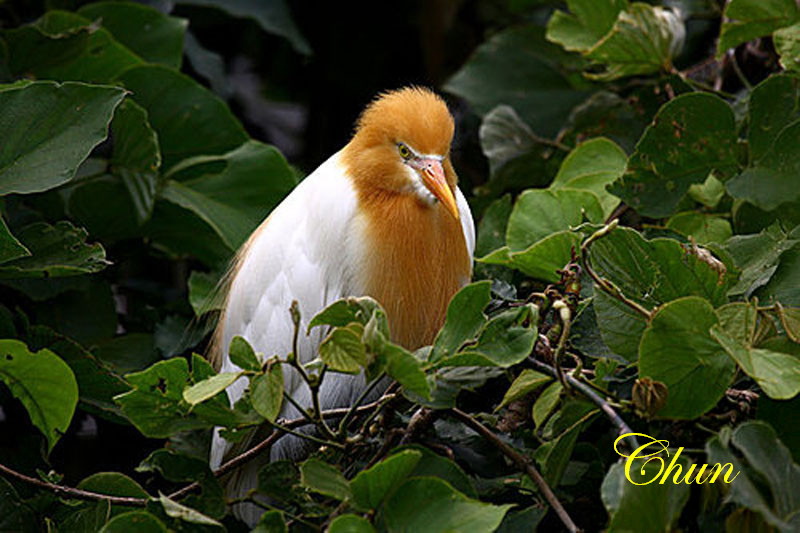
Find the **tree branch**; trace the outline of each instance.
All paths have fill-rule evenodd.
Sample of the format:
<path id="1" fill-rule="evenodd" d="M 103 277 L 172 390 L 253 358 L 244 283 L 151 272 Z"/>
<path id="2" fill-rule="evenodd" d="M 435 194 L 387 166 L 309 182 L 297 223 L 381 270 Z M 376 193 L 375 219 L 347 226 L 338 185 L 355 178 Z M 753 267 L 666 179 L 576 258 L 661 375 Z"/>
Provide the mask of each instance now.
<path id="1" fill-rule="evenodd" d="M 112 504 L 140 507 L 144 507 L 148 500 L 144 498 L 126 497 L 113 496 L 55 484 L 31 477 L 16 471 L 0 463 L 0 472 L 24 482 L 52 492 L 59 496 L 88 501 L 107 501 Z"/>
<path id="2" fill-rule="evenodd" d="M 449 411 L 466 425 L 481 435 L 489 441 L 531 478 L 535 483 L 568 531 L 576 533 L 581 531 L 568 514 L 545 480 L 532 464 L 530 459 L 517 451 L 502 440 L 492 431 L 470 415 L 454 407 Z"/>
<path id="3" fill-rule="evenodd" d="M 596 393 L 585 383 L 575 378 L 569 374 L 565 374 L 565 377 L 572 387 L 580 392 L 596 405 L 610 420 L 614 424 L 618 431 L 619 435 L 633 433 L 633 431 L 607 401 L 602 398 Z M 536 368 L 554 377 L 558 377 L 555 369 L 550 366 L 529 356 L 528 361 L 533 364 Z M 638 443 L 635 437 L 630 437 L 634 445 L 633 449 L 638 448 Z"/>

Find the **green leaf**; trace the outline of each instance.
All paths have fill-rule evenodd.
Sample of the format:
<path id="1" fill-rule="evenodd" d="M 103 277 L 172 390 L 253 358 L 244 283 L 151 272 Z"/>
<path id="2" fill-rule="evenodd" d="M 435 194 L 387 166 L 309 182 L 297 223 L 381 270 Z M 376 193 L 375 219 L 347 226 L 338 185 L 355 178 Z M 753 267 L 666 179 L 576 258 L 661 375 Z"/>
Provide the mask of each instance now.
<path id="1" fill-rule="evenodd" d="M 190 507 L 188 507 L 172 500 L 165 495 L 161 494 L 158 499 L 161 504 L 164 511 L 169 517 L 176 518 L 185 522 L 201 525 L 223 527 L 221 523 L 206 515 Z"/>
<path id="2" fill-rule="evenodd" d="M 782 532 L 796 531 L 800 507 L 800 466 L 792 462 L 791 455 L 783 443 L 777 438 L 773 429 L 768 425 L 759 421 L 749 421 L 738 426 L 730 437 L 730 442 L 720 436 L 715 436 L 706 443 L 706 451 L 710 461 L 723 464 L 728 463 L 733 464 L 733 472 L 738 474 L 734 482 L 729 485 L 728 500 L 757 512 L 770 524 Z M 733 453 L 730 443 L 745 457 L 741 459 Z"/>
<path id="3" fill-rule="evenodd" d="M 673 530 L 690 495 L 690 486 L 686 484 L 676 484 L 669 481 L 664 483 L 652 482 L 645 485 L 634 485 L 625 478 L 625 464 L 615 462 L 608 471 L 601 486 L 601 498 L 611 517 L 608 527 L 610 531 L 635 531 L 645 533 L 657 533 Z M 635 460 L 628 471 L 631 478 L 638 483 L 645 483 L 657 477 L 660 468 L 667 469 L 660 462 Z M 684 457 L 680 457 L 677 462 L 676 471 L 678 465 L 684 472 L 689 467 L 689 461 Z M 670 459 L 662 456 L 663 461 L 668 463 Z"/>
<path id="4" fill-rule="evenodd" d="M 367 357 L 366 348 L 360 339 L 364 328 L 360 331 L 354 327 L 339 327 L 332 330 L 325 338 L 319 346 L 319 356 L 322 361 L 329 366 L 331 370 L 347 373 L 358 373 L 367 363 Z"/>
<path id="5" fill-rule="evenodd" d="M 403 450 L 411 450 L 421 454 L 421 458 L 409 476 L 418 477 L 436 477 L 445 480 L 457 490 L 472 498 L 479 498 L 471 477 L 464 472 L 454 461 L 440 455 L 421 445 L 411 445 L 400 448 Z M 401 450 L 395 450 L 396 453 Z"/>
<path id="6" fill-rule="evenodd" d="M 114 335 L 118 324 L 114 304 L 114 299 L 110 284 L 98 277 L 94 277 L 87 280 L 87 285 L 79 290 L 73 290 L 65 292 L 49 300 L 46 305 L 39 306 L 36 313 L 36 322 L 50 327 L 57 331 L 65 332 L 73 339 L 84 345 L 91 346 L 108 339 Z"/>
<path id="7" fill-rule="evenodd" d="M 0 378 L 6 385 L 10 391 L 25 407 L 33 424 L 42 431 L 47 440 L 47 451 L 50 452 L 60 437 L 68 428 L 73 416 L 78 399 L 78 386 L 74 375 L 67 364 L 51 351 L 46 349 L 33 353 L 20 340 L 0 340 Z"/>
<path id="8" fill-rule="evenodd" d="M 490 301 L 491 295 L 491 281 L 480 281 L 465 286 L 454 295 L 448 306 L 445 323 L 436 338 L 429 358 L 431 362 L 435 362 L 456 352 L 463 343 L 475 338 L 488 319 L 483 311 Z"/>
<path id="9" fill-rule="evenodd" d="M 591 261 L 596 271 L 622 289 L 626 295 L 648 308 L 685 296 L 695 295 L 708 299 L 715 307 L 727 302 L 726 291 L 731 275 L 720 276 L 714 268 L 675 240 L 664 238 L 645 240 L 637 231 L 627 228 L 617 228 L 607 236 L 594 243 L 591 249 Z M 598 309 L 599 322 L 604 321 Z"/>
<path id="10" fill-rule="evenodd" d="M 273 510 L 262 514 L 256 526 L 251 533 L 286 533 L 288 530 L 281 511 Z"/>
<path id="11" fill-rule="evenodd" d="M 0 530 L 6 531 L 35 532 L 39 530 L 39 526 L 36 513 L 32 509 L 19 495 L 13 486 L 4 478 L 0 477 Z"/>
<path id="12" fill-rule="evenodd" d="M 111 244 L 119 240 L 142 238 L 143 230 L 137 219 L 137 208 L 131 195 L 120 177 L 104 173 L 111 170 L 103 161 L 103 168 L 97 168 L 95 177 L 89 180 L 76 179 L 66 192 L 66 209 L 70 217 L 87 229 L 93 237 L 105 243 Z M 147 187 L 142 187 L 142 193 Z"/>
<path id="13" fill-rule="evenodd" d="M 528 395 L 552 380 L 550 376 L 541 373 L 530 369 L 524 369 L 515 379 L 505 394 L 500 404 L 497 409 L 501 408 L 516 400 Z"/>
<path id="14" fill-rule="evenodd" d="M 719 321 L 719 325 L 714 327 L 719 327 L 741 344 L 750 345 L 756 342 L 758 321 L 759 318 L 756 306 L 752 303 L 738 302 L 723 305 L 716 310 Z"/>
<path id="15" fill-rule="evenodd" d="M 183 399 L 191 405 L 195 405 L 211 398 L 222 392 L 242 376 L 242 372 L 224 372 L 201 381 L 184 390 L 183 393 Z"/>
<path id="16" fill-rule="evenodd" d="M 167 533 L 169 529 L 156 516 L 145 511 L 140 510 L 124 513 L 116 516 L 106 523 L 100 531 L 100 533 L 128 533 L 132 531 L 139 533 Z"/>
<path id="17" fill-rule="evenodd" d="M 533 278 L 556 283 L 561 278 L 556 270 L 562 269 L 570 262 L 572 251 L 580 248 L 581 236 L 570 230 L 564 230 L 552 234 L 540 240 L 526 249 L 512 254 L 508 248 L 499 249 L 489 256 L 479 259 L 479 261 L 491 264 L 499 264 L 512 267 Z"/>
<path id="18" fill-rule="evenodd" d="M 120 177 L 132 200 L 135 210 L 137 221 L 141 224 L 151 217 L 155 201 L 158 183 L 158 173 L 161 163 L 161 159 L 157 135 L 149 124 L 146 111 L 132 100 L 127 99 L 118 107 L 111 125 L 114 141 L 114 147 L 111 161 L 111 170 L 113 174 Z"/>
<path id="19" fill-rule="evenodd" d="M 299 31 L 293 20 L 287 3 L 283 0 L 178 0 L 179 4 L 213 7 L 223 10 L 233 16 L 251 18 L 265 31 L 286 38 L 297 52 L 306 55 L 312 54 L 308 43 Z"/>
<path id="20" fill-rule="evenodd" d="M 471 499 L 452 488 L 448 483 L 439 479 L 422 477 L 409 479 L 394 491 L 385 504 L 383 510 L 383 518 L 389 531 L 423 531 L 433 533 L 468 530 L 473 533 L 490 532 L 497 528 L 511 505 L 494 505 Z"/>
<path id="21" fill-rule="evenodd" d="M 671 215 L 692 184 L 703 183 L 712 171 L 721 179 L 737 170 L 735 125 L 733 111 L 725 101 L 707 93 L 696 92 L 678 96 L 662 107 L 638 143 L 628 162 L 628 167 L 623 177 L 609 188 L 610 192 L 618 196 L 642 215 L 656 218 Z"/>
<path id="22" fill-rule="evenodd" d="M 537 336 L 538 311 L 534 306 L 526 306 L 507 310 L 493 317 L 482 329 L 475 344 L 454 355 L 438 361 L 438 366 L 477 366 L 492 365 L 507 367 L 517 364 L 526 358 L 532 352 Z"/>
<path id="23" fill-rule="evenodd" d="M 154 363 L 160 358 L 155 346 L 153 335 L 141 333 L 129 333 L 129 334 L 109 339 L 99 344 L 95 351 L 97 358 L 110 366 L 118 373 L 122 374 L 141 370 Z"/>
<path id="24" fill-rule="evenodd" d="M 236 335 L 231 341 L 229 349 L 229 356 L 232 363 L 244 370 L 248 370 L 257 371 L 261 369 L 261 364 L 251 345 L 243 337 Z"/>
<path id="25" fill-rule="evenodd" d="M 176 69 L 180 69 L 183 52 L 183 39 L 188 23 L 185 19 L 168 16 L 148 6 L 126 2 L 110 1 L 112 2 L 101 2 L 83 6 L 78 10 L 78 14 L 88 19 L 101 22 L 102 26 L 112 33 L 115 39 L 140 57 L 149 62 L 162 64 Z"/>
<path id="26" fill-rule="evenodd" d="M 387 343 L 383 350 L 379 354 L 379 359 L 384 363 L 386 374 L 401 384 L 406 391 L 410 391 L 425 399 L 430 399 L 431 392 L 431 388 L 426 375 L 422 368 L 422 362 L 408 351 L 398 345 Z"/>
<path id="27" fill-rule="evenodd" d="M 532 277 L 555 282 L 561 278 L 555 271 L 562 268 L 571 260 L 573 248 L 580 242 L 580 236 L 569 229 L 580 225 L 586 217 L 593 222 L 601 222 L 603 218 L 603 211 L 597 196 L 593 192 L 570 189 L 542 190 L 533 189 L 524 192 L 520 195 L 509 218 L 506 233 L 507 248 L 502 248 L 485 257 L 479 258 L 480 262 L 505 265 L 515 268 Z"/>
<path id="28" fill-rule="evenodd" d="M 223 487 L 211 471 L 207 459 L 189 456 L 170 450 L 162 448 L 154 451 L 136 468 L 137 472 L 158 472 L 165 480 L 175 483 L 197 482 L 200 486 L 200 491 L 194 491 L 182 499 L 182 503 L 188 507 L 195 509 L 212 518 L 220 519 L 226 514 L 226 506 Z"/>
<path id="29" fill-rule="evenodd" d="M 485 211 L 478 225 L 477 232 L 477 238 L 475 250 L 475 256 L 480 257 L 488 254 L 494 250 L 504 246 L 506 229 L 507 225 L 512 209 L 511 195 L 505 195 L 490 204 Z"/>
<path id="30" fill-rule="evenodd" d="M 97 493 L 115 496 L 141 498 L 150 498 L 149 494 L 135 481 L 131 478 L 119 472 L 100 472 L 91 475 L 85 478 L 78 484 L 77 488 Z"/>
<path id="31" fill-rule="evenodd" d="M 221 288 L 219 276 L 216 274 L 197 271 L 192 271 L 187 282 L 189 294 L 189 302 L 198 318 L 208 312 L 221 310 L 225 304 L 222 300 L 222 291 L 217 289 Z"/>
<path id="32" fill-rule="evenodd" d="M 0 264 L 22 257 L 31 255 L 31 253 L 17 238 L 12 235 L 7 226 L 4 219 L 0 215 Z"/>
<path id="33" fill-rule="evenodd" d="M 797 72 L 800 68 L 800 22 L 790 26 L 776 30 L 773 34 L 773 43 L 780 58 L 781 65 L 785 70 Z"/>
<path id="34" fill-rule="evenodd" d="M 537 399 L 532 408 L 532 417 L 537 428 L 541 427 L 556 406 L 559 402 L 563 388 L 561 382 L 553 382 L 543 391 Z"/>
<path id="35" fill-rule="evenodd" d="M 778 266 L 770 280 L 767 284 L 756 291 L 756 295 L 763 300 L 770 301 L 777 301 L 789 305 L 800 307 L 800 247 L 795 247 L 782 255 Z"/>
<path id="36" fill-rule="evenodd" d="M 567 4 L 571 13 L 570 14 L 560 11 L 555 11 L 547 24 L 547 39 L 559 44 L 569 51 L 586 52 L 611 30 L 620 12 L 628 6 L 627 0 L 569 0 Z"/>
<path id="37" fill-rule="evenodd" d="M 714 208 L 718 205 L 720 201 L 725 195 L 725 188 L 723 183 L 710 173 L 703 184 L 693 184 L 689 186 L 688 192 L 691 198 L 695 201 L 707 207 Z"/>
<path id="38" fill-rule="evenodd" d="M 798 6 L 793 0 L 731 0 L 726 6 L 723 16 L 727 21 L 722 24 L 717 52 L 719 58 L 729 49 L 756 38 L 771 34 L 775 30 L 793 24 L 798 16 Z"/>
<path id="39" fill-rule="evenodd" d="M 770 148 L 756 164 L 746 169 L 740 174 L 729 181 L 726 185 L 728 193 L 735 198 L 745 200 L 766 211 L 770 211 L 788 202 L 793 202 L 800 199 L 800 191 L 796 186 L 795 179 L 800 169 L 800 120 L 794 122 L 785 128 L 778 134 Z"/>
<path id="40" fill-rule="evenodd" d="M 635 361 L 638 357 L 639 344 L 647 323 L 643 316 L 624 303 L 600 290 L 596 289 L 593 303 L 596 315 L 596 320 L 603 342 L 616 354 L 628 361 Z"/>
<path id="41" fill-rule="evenodd" d="M 595 194 L 600 202 L 603 212 L 603 219 L 608 218 L 619 203 L 619 199 L 606 191 L 606 186 L 617 180 L 624 172 L 627 161 L 627 155 L 615 142 L 603 137 L 599 137 L 581 143 L 569 153 L 562 163 L 557 175 L 550 186 L 550 190 L 569 189 L 589 191 Z"/>
<path id="42" fill-rule="evenodd" d="M 436 409 L 445 409 L 455 407 L 460 393 L 464 391 L 474 391 L 481 387 L 489 380 L 503 375 L 505 370 L 499 367 L 487 366 L 474 366 L 472 367 L 446 367 L 436 370 L 432 377 L 434 386 L 427 398 L 412 396 L 412 400 L 422 405 Z"/>
<path id="43" fill-rule="evenodd" d="M 59 334 L 46 326 L 37 325 L 30 328 L 28 334 L 27 343 L 32 351 L 46 348 L 60 357 L 69 366 L 76 378 L 81 406 L 85 410 L 105 417 L 115 422 L 122 422 L 118 408 L 113 402 L 113 396 L 128 390 L 124 380 L 94 354 L 86 350 L 76 342 Z"/>
<path id="44" fill-rule="evenodd" d="M 245 421 L 239 413 L 230 409 L 227 399 L 222 395 L 217 396 L 206 402 L 194 406 L 191 412 L 183 399 L 183 392 L 186 387 L 194 384 L 185 358 L 174 358 L 159 362 L 143 371 L 126 375 L 132 387 L 130 391 L 114 398 L 123 412 L 140 432 L 149 437 L 158 438 L 165 438 L 183 431 L 209 428 L 215 425 L 230 427 Z"/>
<path id="45" fill-rule="evenodd" d="M 507 226 L 506 239 L 509 248 L 515 252 L 525 250 L 534 244 L 560 231 L 567 230 L 580 225 L 586 217 L 590 222 L 603 222 L 603 212 L 596 195 L 592 192 L 568 189 L 548 190 L 534 190 L 524 191 L 516 201 Z M 567 256 L 561 266 L 570 261 Z"/>
<path id="46" fill-rule="evenodd" d="M 711 328 L 711 335 L 739 365 L 745 373 L 754 379 L 768 396 L 774 399 L 790 399 L 800 393 L 800 358 L 790 354 L 761 348 L 754 348 L 738 341 L 721 327 L 715 326 Z"/>
<path id="47" fill-rule="evenodd" d="M 484 115 L 479 131 L 481 148 L 489 162 L 491 175 L 495 176 L 507 163 L 533 150 L 537 143 L 537 139 L 528 125 L 522 120 L 514 109 L 507 105 L 499 105 Z"/>
<path id="48" fill-rule="evenodd" d="M 588 92 L 575 89 L 568 73 L 562 64 L 571 61 L 561 48 L 546 41 L 541 26 L 529 25 L 505 30 L 496 34 L 480 46 L 463 68 L 445 84 L 444 89 L 466 99 L 475 111 L 483 115 L 502 104 L 511 106 L 526 124 L 535 124 L 538 132 L 546 136 L 555 135 L 561 127 L 570 110 L 587 96 Z"/>
<path id="49" fill-rule="evenodd" d="M 145 63 L 141 58 L 115 40 L 111 33 L 88 19 L 71 12 L 51 10 L 33 24 L 3 32 L 9 46 L 10 70 L 18 76 L 33 74 L 36 78 L 63 81 L 80 81 L 100 83 L 109 83 L 127 69 Z"/>
<path id="50" fill-rule="evenodd" d="M 98 272 L 108 265 L 103 247 L 98 243 L 88 245 L 85 241 L 88 236 L 86 230 L 74 226 L 66 221 L 61 221 L 52 226 L 43 222 L 36 222 L 19 230 L 17 236 L 32 255 L 7 262 L 0 267 L 0 278 L 59 277 Z"/>
<path id="51" fill-rule="evenodd" d="M 183 258 L 187 255 L 194 257 L 203 262 L 209 268 L 222 271 L 228 267 L 234 252 L 208 224 L 195 214 L 169 202 L 157 201 L 152 216 L 143 228 L 143 232 L 153 241 L 154 246 L 166 252 L 170 258 L 175 259 Z"/>
<path id="52" fill-rule="evenodd" d="M 78 167 L 95 147 L 107 137 L 107 132 L 114 110 L 121 102 L 125 93 L 121 88 L 73 83 L 58 83 L 43 81 L 0 87 L 0 131 L 4 132 L 3 149 L 0 155 L 0 194 L 41 192 L 70 181 L 74 176 Z"/>
<path id="53" fill-rule="evenodd" d="M 314 316 L 309 323 L 307 330 L 309 333 L 312 328 L 323 325 L 338 327 L 343 327 L 355 322 L 366 326 L 373 316 L 379 316 L 381 332 L 388 336 L 388 324 L 385 319 L 385 315 L 379 303 L 370 297 L 348 297 L 334 302 Z"/>
<path id="54" fill-rule="evenodd" d="M 800 230 L 785 232 L 777 222 L 757 234 L 735 236 L 726 243 L 725 248 L 732 257 L 738 268 L 742 270 L 738 283 L 729 290 L 731 295 L 742 295 L 748 296 L 758 288 L 767 284 L 777 269 L 782 254 L 796 246 L 800 241 Z"/>
<path id="55" fill-rule="evenodd" d="M 321 494 L 343 501 L 351 499 L 353 495 L 349 484 L 340 471 L 334 466 L 315 458 L 310 458 L 300 465 L 301 484 L 308 489 Z"/>
<path id="56" fill-rule="evenodd" d="M 280 412 L 283 400 L 284 386 L 284 381 L 282 368 L 280 364 L 273 364 L 264 373 L 251 378 L 250 386 L 251 392 L 251 401 L 255 410 L 262 416 L 271 422 L 275 422 Z"/>
<path id="57" fill-rule="evenodd" d="M 733 378 L 736 369 L 735 365 L 709 331 L 719 321 L 710 302 L 702 298 L 691 296 L 673 301 L 660 307 L 652 318 L 642 337 L 639 352 L 639 375 L 664 383 L 668 388 L 667 402 L 657 414 L 664 417 L 680 419 L 693 419 L 711 410 L 724 395 Z"/>
<path id="58" fill-rule="evenodd" d="M 785 307 L 779 304 L 778 303 L 777 310 L 779 318 L 788 337 L 795 343 L 800 343 L 800 308 L 796 307 Z"/>
<path id="59" fill-rule="evenodd" d="M 352 491 L 353 503 L 363 510 L 377 509 L 386 498 L 391 496 L 392 492 L 407 479 L 422 457 L 422 453 L 415 450 L 405 450 L 394 454 L 369 468 L 358 473 L 349 484 Z"/>
<path id="60" fill-rule="evenodd" d="M 254 141 L 248 141 L 232 151 L 217 157 L 202 157 L 183 161 L 171 173 L 179 172 L 196 165 L 213 163 L 224 164 L 224 169 L 220 172 L 209 173 L 186 181 L 168 180 L 161 194 L 163 198 L 194 213 L 210 226 L 232 250 L 237 249 L 278 203 L 289 193 L 296 183 L 294 174 L 279 151 L 273 147 Z"/>
<path id="61" fill-rule="evenodd" d="M 666 227 L 675 231 L 688 237 L 693 237 L 698 244 L 719 243 L 723 243 L 729 239 L 732 235 L 732 229 L 730 223 L 721 216 L 691 211 L 689 212 L 683 212 L 672 216 L 667 222 Z"/>
<path id="62" fill-rule="evenodd" d="M 239 122 L 222 101 L 189 77 L 164 66 L 156 65 L 148 65 L 131 68 L 122 73 L 118 78 L 132 93 L 133 99 L 147 111 L 150 124 L 157 134 L 161 149 L 163 169 L 169 169 L 176 163 L 190 156 L 223 154 L 236 148 L 248 140 L 248 136 Z M 232 194 L 241 192 L 231 191 Z"/>
<path id="63" fill-rule="evenodd" d="M 678 55 L 682 49 L 685 33 L 684 23 L 679 13 L 669 8 L 655 7 L 638 1 L 619 13 L 611 31 L 585 53 L 586 57 L 602 64 L 605 68 L 603 72 L 586 74 L 589 78 L 607 81 L 629 76 L 654 73 L 660 71 L 669 72 L 672 67 L 672 59 Z"/>
<path id="64" fill-rule="evenodd" d="M 536 449 L 534 456 L 541 466 L 542 474 L 551 486 L 556 486 L 560 485 L 575 447 L 578 437 L 585 427 L 591 423 L 591 418 L 599 413 L 595 406 L 587 402 L 570 398 L 566 398 L 561 407 L 549 417 L 543 426 L 537 426 L 538 431 L 547 441 Z"/>
<path id="65" fill-rule="evenodd" d="M 757 163 L 771 150 L 779 134 L 788 126 L 800 117 L 800 79 L 793 75 L 780 74 L 771 76 L 756 86 L 752 91 L 749 98 L 747 119 L 748 123 L 747 135 L 750 163 Z"/>
<path id="66" fill-rule="evenodd" d="M 660 238 L 647 241 L 638 233 L 628 228 L 617 228 L 612 233 L 595 243 L 591 250 L 591 262 L 597 272 L 623 290 L 626 296 L 649 309 L 684 296 L 700 296 L 707 299 L 716 307 L 727 303 L 726 291 L 733 277 L 731 272 L 721 277 L 714 268 L 683 247 L 675 240 Z M 616 353 L 631 361 L 635 360 L 639 353 L 639 340 L 645 328 L 645 318 L 620 301 L 596 289 L 594 305 L 598 325 L 604 342 Z"/>
<path id="67" fill-rule="evenodd" d="M 335 518 L 330 524 L 328 531 L 328 533 L 374 533 L 375 529 L 370 522 L 360 516 L 352 514 L 344 514 Z"/>

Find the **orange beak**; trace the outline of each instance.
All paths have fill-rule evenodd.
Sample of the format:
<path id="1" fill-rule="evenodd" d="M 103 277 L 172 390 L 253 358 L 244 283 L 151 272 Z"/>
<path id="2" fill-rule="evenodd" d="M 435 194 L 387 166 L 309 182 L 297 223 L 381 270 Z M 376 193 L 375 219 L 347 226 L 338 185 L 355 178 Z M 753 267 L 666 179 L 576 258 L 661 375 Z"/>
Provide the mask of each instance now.
<path id="1" fill-rule="evenodd" d="M 434 158 L 419 158 L 414 166 L 418 169 L 425 185 L 429 190 L 443 205 L 446 209 L 456 220 L 460 219 L 459 211 L 456 202 L 455 198 L 447 182 L 443 166 L 441 160 Z"/>

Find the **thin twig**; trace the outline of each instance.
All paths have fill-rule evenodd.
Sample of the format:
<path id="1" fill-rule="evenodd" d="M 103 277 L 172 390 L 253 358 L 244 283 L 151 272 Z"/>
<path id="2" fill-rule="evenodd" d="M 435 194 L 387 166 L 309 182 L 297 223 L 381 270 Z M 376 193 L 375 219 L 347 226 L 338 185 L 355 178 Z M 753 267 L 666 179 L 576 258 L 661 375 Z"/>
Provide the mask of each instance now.
<path id="1" fill-rule="evenodd" d="M 531 133 L 531 138 L 537 143 L 542 144 L 565 152 L 569 152 L 573 149 L 571 147 L 563 143 L 558 140 L 553 140 Z"/>
<path id="2" fill-rule="evenodd" d="M 0 463 L 0 473 L 54 493 L 59 496 L 88 501 L 107 501 L 111 504 L 133 507 L 144 507 L 149 500 L 144 498 L 112 496 L 47 482 L 31 477 L 16 471 Z M 250 461 L 284 436 L 286 430 L 310 424 L 304 417 L 284 422 L 260 443 L 228 461 L 213 472 L 214 476 L 219 477 L 233 470 Z M 387 402 L 394 398 L 395 394 L 387 394 L 376 401 L 356 408 L 351 416 L 355 416 L 372 410 L 381 408 Z M 180 498 L 200 487 L 199 482 L 194 482 L 168 495 L 170 499 Z M 346 415 L 353 410 L 349 407 L 328 410 L 321 413 L 321 418 L 338 418 Z"/>
<path id="3" fill-rule="evenodd" d="M 735 49 L 731 49 L 726 52 L 726 58 L 731 65 L 736 75 L 740 81 L 747 90 L 752 90 L 752 85 L 745 75 L 738 63 L 735 52 Z"/>
<path id="4" fill-rule="evenodd" d="M 605 414 L 616 427 L 618 431 L 619 435 L 623 435 L 633 433 L 633 431 L 607 401 L 602 398 L 597 394 L 585 383 L 566 373 L 566 378 L 570 385 L 580 392 L 599 407 L 601 411 Z M 527 360 L 538 369 L 556 378 L 556 370 L 548 365 L 529 356 Z M 638 448 L 638 443 L 634 437 L 630 437 L 634 444 L 633 449 Z"/>
<path id="5" fill-rule="evenodd" d="M 589 248 L 593 243 L 601 238 L 606 236 L 618 226 L 618 220 L 617 218 L 593 234 L 581 245 L 581 259 L 583 268 L 592 279 L 596 286 L 608 294 L 629 307 L 649 320 L 652 314 L 645 308 L 636 302 L 626 297 L 619 288 L 610 281 L 601 277 L 593 270 L 589 257 Z"/>
<path id="6" fill-rule="evenodd" d="M 288 361 L 291 366 L 296 369 L 299 374 L 310 390 L 312 402 L 314 423 L 325 437 L 332 441 L 337 438 L 320 415 L 321 411 L 321 406 L 319 398 L 319 394 L 320 384 L 325 371 L 324 365 L 319 376 L 312 380 L 301 362 L 301 358 L 299 352 L 299 335 L 301 318 L 298 301 L 294 300 L 291 305 L 290 310 L 291 317 L 293 324 L 292 353 Z"/>
<path id="7" fill-rule="evenodd" d="M 236 456 L 223 464 L 217 469 L 212 472 L 216 478 L 228 473 L 250 461 L 267 449 L 286 434 L 280 429 L 276 429 L 255 446 Z M 373 402 L 356 408 L 353 416 L 375 409 L 379 409 L 387 402 L 394 398 L 395 394 L 388 394 Z M 178 499 L 200 487 L 200 483 L 194 482 L 169 495 L 169 499 Z M 321 413 L 323 418 L 335 418 L 344 416 L 352 410 L 348 407 L 327 410 Z M 308 421 L 304 418 L 281 422 L 281 428 L 293 428 L 308 425 Z"/>
<path id="8" fill-rule="evenodd" d="M 149 499 L 144 498 L 112 496 L 60 485 L 40 480 L 26 475 L 16 471 L 0 463 L 0 472 L 27 483 L 52 492 L 59 496 L 88 501 L 107 501 L 111 504 L 140 507 L 144 507 L 147 503 Z"/>
<path id="9" fill-rule="evenodd" d="M 416 437 L 429 428 L 432 423 L 437 419 L 440 412 L 427 407 L 420 407 L 412 416 L 405 430 L 400 443 L 402 445 L 412 442 Z"/>
<path id="10" fill-rule="evenodd" d="M 571 518 L 547 483 L 531 462 L 529 458 L 520 453 L 503 441 L 492 431 L 470 415 L 454 407 L 450 412 L 465 424 L 488 440 L 530 477 L 535 483 L 568 531 L 575 533 L 581 531 Z"/>
<path id="11" fill-rule="evenodd" d="M 561 324 L 561 331 L 557 345 L 553 355 L 553 362 L 557 372 L 557 376 L 562 385 L 565 389 L 569 388 L 568 384 L 565 379 L 563 371 L 561 367 L 561 360 L 565 351 L 570 331 L 571 313 L 569 306 L 562 298 L 553 302 L 553 309 L 558 311 Z"/>
<path id="12" fill-rule="evenodd" d="M 349 412 L 343 417 L 339 425 L 338 432 L 340 438 L 344 436 L 346 431 L 347 426 L 352 418 L 352 415 L 355 411 L 369 395 L 383 378 L 385 376 L 385 372 L 381 372 L 361 393 L 351 407 Z"/>

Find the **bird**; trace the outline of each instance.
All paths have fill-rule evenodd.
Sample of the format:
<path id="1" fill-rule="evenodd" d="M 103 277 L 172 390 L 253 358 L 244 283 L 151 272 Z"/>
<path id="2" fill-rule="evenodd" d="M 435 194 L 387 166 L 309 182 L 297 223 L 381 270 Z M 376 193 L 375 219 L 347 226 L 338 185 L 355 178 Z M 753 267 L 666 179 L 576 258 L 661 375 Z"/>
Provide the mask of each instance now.
<path id="1" fill-rule="evenodd" d="M 449 301 L 458 290 L 470 281 L 476 233 L 469 205 L 459 187 L 451 158 L 454 119 L 443 99 L 431 90 L 417 85 L 378 94 L 360 114 L 350 141 L 301 181 L 263 221 L 236 254 L 225 280 L 224 302 L 209 358 L 219 371 L 239 371 L 225 350 L 235 336 L 243 336 L 259 354 L 285 354 L 291 352 L 294 327 L 289 309 L 296 300 L 302 319 L 299 331 L 305 332 L 310 318 L 336 300 L 353 296 L 371 296 L 385 309 L 392 341 L 412 351 L 432 343 L 444 320 Z M 244 465 L 227 480 L 228 497 L 240 496 L 256 486 L 258 469 L 268 461 L 301 458 L 306 451 L 300 439 L 285 437 L 272 446 L 268 456 Z M 366 387 L 364 375 L 326 374 L 319 392 L 321 409 L 350 406 Z M 285 391 L 304 407 L 311 405 L 310 391 L 294 369 L 283 365 Z M 325 332 L 319 327 L 298 339 L 298 358 L 302 364 L 314 359 Z M 210 457 L 211 468 L 219 467 L 232 445 L 214 431 Z M 237 504 L 233 510 L 235 515 L 251 525 L 257 521 L 260 509 L 251 504 Z M 227 390 L 231 404 L 241 397 L 248 384 L 243 377 Z M 284 401 L 280 418 L 298 418 L 299 411 Z"/>

